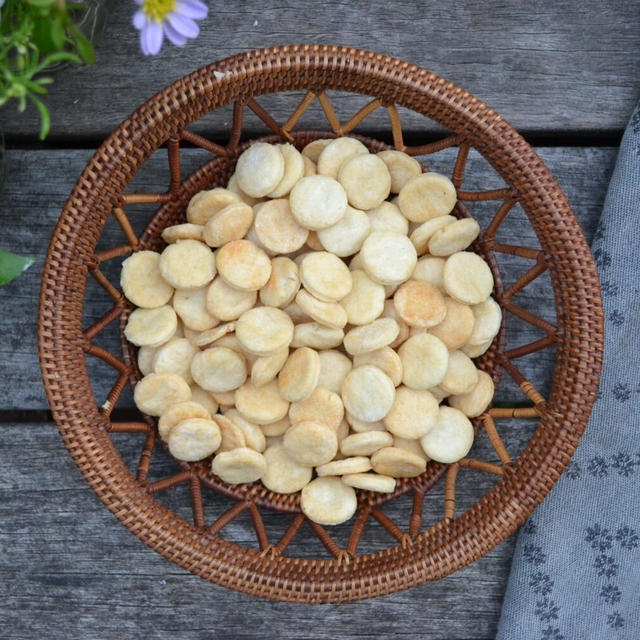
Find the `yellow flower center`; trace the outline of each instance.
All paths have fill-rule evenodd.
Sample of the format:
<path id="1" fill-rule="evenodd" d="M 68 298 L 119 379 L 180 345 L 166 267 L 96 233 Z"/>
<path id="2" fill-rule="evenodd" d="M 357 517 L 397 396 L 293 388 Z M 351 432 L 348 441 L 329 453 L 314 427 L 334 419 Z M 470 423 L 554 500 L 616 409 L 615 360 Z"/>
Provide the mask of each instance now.
<path id="1" fill-rule="evenodd" d="M 148 18 L 159 23 L 163 21 L 175 8 L 176 4 L 176 0 L 143 0 L 142 9 Z"/>

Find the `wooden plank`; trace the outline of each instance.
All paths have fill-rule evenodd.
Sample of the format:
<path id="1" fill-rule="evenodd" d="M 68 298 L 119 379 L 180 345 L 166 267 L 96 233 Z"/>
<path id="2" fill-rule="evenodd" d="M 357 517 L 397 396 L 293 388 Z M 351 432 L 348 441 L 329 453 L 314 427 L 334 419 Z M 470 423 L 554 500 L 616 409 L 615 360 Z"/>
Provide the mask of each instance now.
<path id="1" fill-rule="evenodd" d="M 407 3 L 395 7 L 384 1 L 313 3 L 244 2 L 241 9 L 216 6 L 207 21 L 201 24 L 201 36 L 182 50 L 166 44 L 160 56 L 147 60 L 140 54 L 137 33 L 130 24 L 134 6 L 121 0 L 109 16 L 103 40 L 97 48 L 97 67 L 59 71 L 46 99 L 53 116 L 50 140 L 67 142 L 71 139 L 101 139 L 143 102 L 181 75 L 214 61 L 242 51 L 292 42 L 335 43 L 378 51 L 418 64 L 447 78 L 490 104 L 518 128 L 532 133 L 548 130 L 571 132 L 622 130 L 638 97 L 638 62 L 640 54 L 639 0 L 615 0 L 585 3 L 566 0 L 552 2 L 522 0 L 454 3 L 426 8 L 422 3 Z M 23 116 L 5 108 L 2 125 L 8 137 L 35 140 L 40 126 L 36 111 L 31 105 Z M 220 111 L 195 126 L 197 132 L 222 132 L 230 123 L 230 111 Z M 277 99 L 264 102 L 280 124 L 285 121 L 297 102 Z M 408 130 L 434 133 L 434 124 L 402 114 Z M 383 109 L 368 118 L 369 129 L 387 129 L 388 121 Z M 362 105 L 338 100 L 337 115 L 344 121 Z M 255 128 L 255 117 L 247 124 Z"/>
<path id="2" fill-rule="evenodd" d="M 3 307 L 0 324 L 0 410 L 41 409 L 47 406 L 41 382 L 36 343 L 37 308 L 42 264 L 52 229 L 70 189 L 91 154 L 87 150 L 56 151 L 15 151 L 6 154 L 7 178 L 1 206 L 4 222 L 2 245 L 19 252 L 38 256 L 39 262 L 14 283 L 0 289 Z M 589 238 L 594 232 L 617 151 L 611 148 L 539 148 L 542 157 L 555 173 L 566 192 Z M 518 297 L 518 303 L 553 322 L 549 280 L 541 279 L 536 281 Z M 160 151 L 135 179 L 140 190 L 161 191 L 168 183 L 166 152 Z M 464 188 L 471 190 L 501 186 L 500 179 L 474 151 L 470 156 Z M 553 353 L 546 351 L 523 359 L 523 370 L 544 392 L 549 386 Z M 514 210 L 509 214 L 500 239 L 505 242 L 535 242 L 522 211 Z M 109 309 L 109 304 L 101 289 L 90 279 L 87 295 L 85 327 L 90 325 Z M 101 404 L 115 381 L 115 372 L 91 358 L 96 379 L 96 398 Z M 536 339 L 541 336 L 523 323 L 511 322 L 514 347 Z M 446 150 L 430 160 L 433 169 L 450 173 L 456 156 L 452 150 Z M 147 205 L 127 208 L 137 232 L 141 230 L 154 207 Z M 124 242 L 116 221 L 110 220 L 100 247 L 106 248 Z M 471 203 L 470 210 L 486 226 L 498 203 Z M 195 150 L 187 150 L 183 155 L 184 175 L 204 160 L 207 155 Z M 119 349 L 114 325 L 95 341 L 117 353 Z M 520 397 L 518 390 L 508 379 L 498 395 L 501 402 Z M 105 272 L 114 284 L 119 280 L 119 259 L 105 264 Z M 526 262 L 507 259 L 504 263 L 510 272 L 521 271 Z M 121 406 L 132 406 L 129 395 L 124 397 Z"/>
<path id="3" fill-rule="evenodd" d="M 128 533 L 96 498 L 75 469 L 52 423 L 3 424 L 3 443 L 0 449 L 0 467 L 11 470 L 0 481 L 0 546 L 11 551 L 0 556 L 0 571 L 3 599 L 3 628 L 11 630 L 10 638 L 25 639 L 46 633 L 47 637 L 120 639 L 179 634 L 191 637 L 242 638 L 269 637 L 330 639 L 341 638 L 405 637 L 419 632 L 420 638 L 494 638 L 514 543 L 513 537 L 470 566 L 438 582 L 424 584 L 410 590 L 359 603 L 317 607 L 268 602 L 210 584 L 168 562 Z M 491 476 L 462 469 L 458 479 L 458 514 L 473 504 L 495 481 Z M 378 524 L 368 524 L 358 553 L 378 551 L 395 544 Z M 243 545 L 255 545 L 255 536 L 248 516 L 237 520 L 223 531 L 224 538 Z M 313 544 L 311 531 L 303 528 L 290 547 L 290 556 L 325 556 L 323 547 Z M 189 495 L 182 487 L 158 496 L 167 506 L 187 516 L 190 512 Z M 124 433 L 116 437 L 117 446 L 126 462 L 136 461 L 142 438 Z M 411 507 L 410 500 L 398 499 L 383 512 L 405 530 Z M 206 491 L 205 513 L 208 523 L 232 504 L 227 498 Z M 441 482 L 428 496 L 425 511 L 434 522 L 442 513 L 443 491 Z M 154 455 L 153 473 L 169 475 L 176 465 L 162 454 Z M 262 512 L 268 532 L 283 530 L 283 515 Z M 478 438 L 477 456 L 490 455 L 486 437 Z M 522 444 L 531 429 L 514 429 L 514 439 Z M 331 534 L 341 541 L 346 533 L 332 529 Z"/>

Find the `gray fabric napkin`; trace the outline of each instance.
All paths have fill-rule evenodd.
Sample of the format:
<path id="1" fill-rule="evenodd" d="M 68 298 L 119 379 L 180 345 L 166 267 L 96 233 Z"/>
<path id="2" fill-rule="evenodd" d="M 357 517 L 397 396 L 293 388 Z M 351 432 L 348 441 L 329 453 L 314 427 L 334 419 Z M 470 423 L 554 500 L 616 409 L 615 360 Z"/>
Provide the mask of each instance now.
<path id="1" fill-rule="evenodd" d="M 556 486 L 520 530 L 498 627 L 498 639 L 589 640 L 623 639 L 636 640 L 640 637 L 640 104 L 627 127 L 592 248 L 601 279 L 605 314 L 605 353 L 599 392 L 587 429 L 573 458 Z"/>
<path id="2" fill-rule="evenodd" d="M 600 388 L 590 421 L 575 455 L 554 489 L 520 530 L 497 633 L 497 639 L 591 640 L 640 639 L 640 104 L 627 127 L 592 248 L 601 278 L 605 315 L 605 353 Z"/>

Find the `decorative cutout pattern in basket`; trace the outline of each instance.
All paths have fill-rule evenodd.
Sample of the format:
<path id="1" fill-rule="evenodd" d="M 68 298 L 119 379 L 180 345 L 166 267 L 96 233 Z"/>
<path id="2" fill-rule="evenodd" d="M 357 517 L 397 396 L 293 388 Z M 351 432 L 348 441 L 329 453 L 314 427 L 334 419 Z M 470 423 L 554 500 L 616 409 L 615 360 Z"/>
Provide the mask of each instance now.
<path id="1" fill-rule="evenodd" d="M 417 67 L 375 54 L 343 48 L 306 45 L 250 52 L 209 66 L 181 79 L 143 105 L 108 138 L 86 168 L 65 207 L 51 244 L 43 279 L 40 316 L 40 355 L 46 389 L 61 433 L 74 460 L 101 499 L 134 534 L 174 562 L 214 582 L 260 596 L 306 602 L 353 600 L 383 594 L 446 575 L 480 557 L 510 534 L 526 518 L 554 484 L 575 449 L 595 399 L 602 351 L 602 316 L 597 275 L 586 242 L 560 188 L 533 150 L 494 112 L 464 91 Z M 293 132 L 303 114 L 317 99 L 335 136 L 349 134 L 372 112 L 386 108 L 394 147 L 418 157 L 457 147 L 452 176 L 460 202 L 456 215 L 467 215 L 464 202 L 497 201 L 495 214 L 474 247 L 488 259 L 496 276 L 496 297 L 503 310 L 542 330 L 543 338 L 506 350 L 504 330 L 478 365 L 496 377 L 502 369 L 519 385 L 529 406 L 493 407 L 477 421 L 489 438 L 499 463 L 469 457 L 449 466 L 430 463 L 423 477 L 401 482 L 393 497 L 360 492 L 359 509 L 346 545 L 340 546 L 322 525 L 308 524 L 334 559 L 287 558 L 284 554 L 306 520 L 298 511 L 298 496 L 270 494 L 260 483 L 232 488 L 212 476 L 206 464 L 196 463 L 157 481 L 148 481 L 151 458 L 158 444 L 153 420 L 120 421 L 111 418 L 128 382 L 139 376 L 132 347 L 123 341 L 123 360 L 95 342 L 96 337 L 117 319 L 124 323 L 131 307 L 103 272 L 100 264 L 142 248 L 161 248 L 160 231 L 181 218 L 190 196 L 201 189 L 226 184 L 240 149 L 244 111 L 249 108 L 279 139 L 302 145 L 329 132 Z M 166 193 L 125 193 L 126 186 L 154 152 L 167 143 L 171 182 Z M 459 471 L 465 467 L 497 475 L 501 480 L 470 510 L 455 518 L 455 488 Z M 558 351 L 551 395 L 546 400 L 525 377 L 513 361 L 554 345 Z M 405 146 L 398 105 L 412 109 L 448 127 L 454 134 L 420 146 Z M 515 303 L 514 296 L 548 271 L 556 297 L 557 326 Z M 517 202 L 525 210 L 540 242 L 540 250 L 496 241 L 497 231 Z M 508 184 L 503 188 L 467 192 L 462 189 L 470 149 L 479 151 Z M 233 103 L 233 119 L 229 141 L 224 147 L 186 128 L 211 110 Z M 501 419 L 541 419 L 537 430 L 522 454 L 515 461 L 509 454 L 495 423 Z M 256 100 L 256 95 L 293 90 L 307 90 L 290 117 L 280 126 Z M 86 329 L 82 329 L 83 296 L 90 274 L 114 302 L 110 310 Z M 117 380 L 99 409 L 94 399 L 84 357 L 98 357 L 118 373 Z M 239 546 L 222 539 L 219 533 L 245 510 L 250 514 L 260 551 Z M 145 436 L 135 477 L 128 471 L 111 440 L 112 433 L 139 433 Z M 331 89 L 368 94 L 373 99 L 341 125 L 327 92 Z M 190 487 L 193 524 L 164 507 L 154 496 L 184 482 Z M 357 550 L 369 519 L 376 519 L 390 535 L 395 545 L 375 554 L 358 555 Z M 422 522 L 425 494 L 445 474 L 444 516 L 436 525 L 424 529 Z M 532 261 L 527 271 L 503 291 L 494 251 Z M 181 168 L 181 146 L 185 141 L 216 156 L 183 182 Z M 408 523 L 399 526 L 380 509 L 381 502 L 412 491 L 413 506 Z M 279 541 L 271 538 L 260 512 L 266 507 L 296 513 Z M 230 496 L 235 502 L 212 522 L 206 520 L 202 493 L 213 488 Z M 126 207 L 143 203 L 161 205 L 139 239 L 129 219 Z M 105 224 L 113 214 L 128 242 L 97 252 L 96 248 Z M 374 150 L 386 147 L 383 143 L 363 139 Z"/>

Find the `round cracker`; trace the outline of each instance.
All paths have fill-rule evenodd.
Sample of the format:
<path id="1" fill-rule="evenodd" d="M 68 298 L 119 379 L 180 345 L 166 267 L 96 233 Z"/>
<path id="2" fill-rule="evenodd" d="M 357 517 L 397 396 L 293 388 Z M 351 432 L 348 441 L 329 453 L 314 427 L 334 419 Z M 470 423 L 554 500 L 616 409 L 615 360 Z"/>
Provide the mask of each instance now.
<path id="1" fill-rule="evenodd" d="M 320 248 L 312 247 L 318 250 L 325 249 L 340 257 L 344 257 L 352 255 L 359 251 L 364 241 L 370 232 L 370 224 L 368 215 L 363 211 L 348 206 L 344 217 L 332 226 L 317 232 L 317 236 L 321 244 Z"/>
<path id="2" fill-rule="evenodd" d="M 340 137 L 329 142 L 319 155 L 316 161 L 318 173 L 333 178 L 337 178 L 341 168 L 348 160 L 358 155 L 368 155 L 368 150 L 361 142 L 354 138 L 346 137 Z"/>
<path id="3" fill-rule="evenodd" d="M 289 409 L 289 403 L 280 396 L 277 383 L 275 380 L 260 387 L 256 387 L 248 382 L 235 391 L 235 404 L 237 409 L 246 420 L 260 425 L 274 423 L 285 417 Z"/>
<path id="4" fill-rule="evenodd" d="M 320 230 L 334 225 L 345 215 L 347 208 L 347 196 L 341 184 L 335 180 L 324 175 L 313 175 L 301 179 L 293 188 L 290 194 L 290 204 L 291 212 L 299 224 L 303 227 L 310 230 Z"/>
<path id="5" fill-rule="evenodd" d="M 189 330 L 185 328 L 185 335 L 194 345 L 201 347 L 208 345 L 210 345 L 235 330 L 235 323 L 231 322 L 213 328 L 208 330 L 190 335 L 186 333 Z"/>
<path id="6" fill-rule="evenodd" d="M 279 256 L 273 259 L 271 263 L 272 267 L 269 279 L 259 292 L 260 300 L 265 306 L 269 306 L 283 308 L 290 304 L 293 300 L 300 287 L 300 280 L 298 266 L 294 261 L 286 257 Z"/>
<path id="7" fill-rule="evenodd" d="M 317 352 L 307 347 L 303 347 L 292 351 L 278 375 L 278 383 L 280 395 L 290 402 L 294 403 L 308 398 L 316 387 L 320 372 L 320 360 Z"/>
<path id="8" fill-rule="evenodd" d="M 363 421 L 357 418 L 348 412 L 345 412 L 346 419 L 351 429 L 354 433 L 365 433 L 371 431 L 387 431 L 385 424 L 382 420 L 371 422 Z"/>
<path id="9" fill-rule="evenodd" d="M 193 380 L 190 369 L 191 363 L 195 355 L 200 353 L 199 349 L 191 343 L 185 338 L 172 338 L 171 340 L 157 348 L 155 352 L 152 365 L 154 373 L 174 373 L 184 378 L 187 383 L 191 383 Z"/>
<path id="10" fill-rule="evenodd" d="M 292 403 L 289 408 L 289 417 L 292 425 L 302 422 L 309 421 L 325 424 L 335 431 L 337 430 L 344 416 L 344 406 L 342 400 L 339 395 L 323 388 L 316 387 L 308 397 L 302 400 Z"/>
<path id="11" fill-rule="evenodd" d="M 447 296 L 444 300 L 447 312 L 444 320 L 437 325 L 430 328 L 429 333 L 436 336 L 446 345 L 449 350 L 454 350 L 459 348 L 466 344 L 472 334 L 474 327 L 474 316 L 472 308 L 453 299 Z"/>
<path id="12" fill-rule="evenodd" d="M 224 321 L 230 321 L 238 319 L 244 312 L 249 310 L 255 305 L 258 295 L 256 291 L 242 291 L 228 285 L 222 277 L 216 277 L 206 290 L 205 301 L 205 305 L 208 312 L 214 317 Z"/>
<path id="13" fill-rule="evenodd" d="M 447 313 L 447 309 L 444 298 L 438 288 L 428 282 L 410 279 L 399 287 L 393 296 L 394 304 L 399 316 L 411 327 L 429 328 L 434 327 L 444 321 Z"/>
<path id="14" fill-rule="evenodd" d="M 344 331 L 341 329 L 334 329 L 322 325 L 316 322 L 304 322 L 295 325 L 293 338 L 290 346 L 295 347 L 302 347 L 307 346 L 317 350 L 324 349 L 330 349 L 339 346 L 342 342 L 344 338 Z"/>
<path id="15" fill-rule="evenodd" d="M 218 187 L 211 190 L 202 191 L 194 195 L 187 206 L 186 217 L 189 223 L 204 225 L 215 214 L 230 204 L 242 201 L 240 196 L 228 189 Z"/>
<path id="16" fill-rule="evenodd" d="M 474 319 L 473 330 L 467 341 L 471 345 L 480 345 L 491 342 L 499 332 L 502 320 L 502 311 L 500 306 L 493 298 L 489 297 L 484 302 L 471 306 Z"/>
<path id="17" fill-rule="evenodd" d="M 391 379 L 375 366 L 365 365 L 354 369 L 346 376 L 342 389 L 342 400 L 347 411 L 358 419 L 369 422 L 374 422 L 383 418 L 389 411 L 393 405 L 395 394 L 395 388 Z"/>
<path id="18" fill-rule="evenodd" d="M 434 426 L 438 416 L 438 402 L 429 391 L 412 389 L 402 386 L 396 390 L 396 395 L 392 408 L 384 418 L 384 424 L 392 434 L 409 439 L 414 439 L 422 437 Z"/>
<path id="19" fill-rule="evenodd" d="M 315 231 L 310 231 L 306 241 L 307 246 L 314 251 L 324 251 L 325 247 L 322 244 L 319 239 L 318 233 Z"/>
<path id="20" fill-rule="evenodd" d="M 472 361 L 466 354 L 459 350 L 454 350 L 449 353 L 449 358 L 447 370 L 444 379 L 437 384 L 446 392 L 453 394 L 463 394 L 467 393 L 477 384 L 478 378 L 478 371 Z"/>
<path id="21" fill-rule="evenodd" d="M 233 450 L 221 452 L 217 454 L 212 462 L 211 471 L 225 482 L 232 484 L 240 484 L 253 482 L 261 478 L 267 472 L 267 463 L 264 457 L 259 453 L 247 447 L 241 447 Z"/>
<path id="22" fill-rule="evenodd" d="M 392 232 L 372 232 L 364 242 L 361 250 L 362 262 L 365 270 L 374 280 L 384 285 L 394 285 L 403 282 L 409 278 L 417 263 L 417 255 L 414 247 L 407 236 Z"/>
<path id="23" fill-rule="evenodd" d="M 393 442 L 393 436 L 389 433 L 385 431 L 370 431 L 350 435 L 343 439 L 340 444 L 340 451 L 346 456 L 370 456 L 380 449 L 391 446 Z"/>
<path id="24" fill-rule="evenodd" d="M 242 447 L 246 445 L 245 437 L 241 429 L 234 423 L 224 415 L 217 414 L 212 417 L 220 429 L 221 437 L 221 442 L 216 452 L 229 451 Z"/>
<path id="25" fill-rule="evenodd" d="M 289 494 L 299 491 L 311 481 L 312 475 L 312 467 L 300 464 L 291 457 L 283 444 L 277 444 L 268 447 L 264 453 L 264 457 L 267 464 L 267 472 L 262 476 L 261 480 L 265 487 L 272 491 L 283 494 Z"/>
<path id="26" fill-rule="evenodd" d="M 438 420 L 434 426 L 421 440 L 422 448 L 429 457 L 438 462 L 449 464 L 457 461 L 467 455 L 473 443 L 474 435 L 473 427 L 470 421 L 462 412 L 455 408 L 442 406 L 439 411 Z"/>
<path id="27" fill-rule="evenodd" d="M 259 356 L 269 356 L 289 346 L 294 334 L 294 326 L 292 321 L 286 313 L 277 307 L 255 307 L 241 315 L 236 323 L 235 334 L 245 350 Z"/>
<path id="28" fill-rule="evenodd" d="M 287 347 L 269 356 L 260 357 L 256 359 L 251 368 L 251 381 L 254 386 L 262 386 L 274 380 L 286 362 L 289 355 L 289 349 Z"/>
<path id="29" fill-rule="evenodd" d="M 324 251 L 306 254 L 300 264 L 299 272 L 302 283 L 308 291 L 320 300 L 329 302 L 338 301 L 345 297 L 352 290 L 352 277 L 348 267 L 337 256 Z"/>
<path id="30" fill-rule="evenodd" d="M 390 189 L 391 193 L 398 194 L 407 182 L 412 178 L 422 174 L 422 166 L 416 159 L 403 152 L 396 150 L 383 150 L 376 155 L 385 163 L 389 172 L 391 180 Z"/>
<path id="31" fill-rule="evenodd" d="M 309 159 L 316 164 L 321 153 L 326 147 L 330 143 L 334 140 L 332 139 L 318 139 L 311 142 L 304 147 L 301 154 Z"/>
<path id="32" fill-rule="evenodd" d="M 266 437 L 275 437 L 284 435 L 284 434 L 291 425 L 288 415 L 283 418 L 275 422 L 266 424 L 259 425 L 262 431 Z"/>
<path id="33" fill-rule="evenodd" d="M 284 176 L 285 168 L 284 156 L 276 146 L 261 142 L 256 142 L 241 154 L 237 161 L 235 173 L 239 187 L 245 193 L 255 198 L 262 198 L 277 188 Z"/>
<path id="34" fill-rule="evenodd" d="M 342 353 L 335 350 L 332 349 L 319 352 L 320 370 L 317 387 L 327 389 L 337 394 L 341 394 L 342 385 L 346 376 L 352 370 L 352 363 L 350 359 Z"/>
<path id="35" fill-rule="evenodd" d="M 311 321 L 311 318 L 301 310 L 297 303 L 292 302 L 283 309 L 291 318 L 295 325 L 302 323 Z M 294 341 L 295 339 L 295 331 L 294 333 Z"/>
<path id="36" fill-rule="evenodd" d="M 391 177 L 386 165 L 378 156 L 370 154 L 361 154 L 353 157 L 344 163 L 339 170 L 338 180 L 344 188 L 349 204 L 358 209 L 373 209 L 380 205 L 389 195 L 391 184 Z"/>
<path id="37" fill-rule="evenodd" d="M 371 469 L 371 464 L 369 458 L 362 456 L 356 456 L 332 461 L 317 467 L 316 472 L 319 477 L 330 476 L 341 476 L 348 474 L 364 473 Z"/>
<path id="38" fill-rule="evenodd" d="M 164 241 L 168 244 L 174 243 L 180 240 L 191 239 L 200 241 L 204 241 L 204 227 L 205 226 L 191 223 L 184 223 L 167 227 L 163 230 L 161 235 Z"/>
<path id="39" fill-rule="evenodd" d="M 380 318 L 366 325 L 358 326 L 347 332 L 344 338 L 344 347 L 348 353 L 355 356 L 381 349 L 390 344 L 396 339 L 399 333 L 399 327 L 397 322 L 390 318 Z"/>
<path id="40" fill-rule="evenodd" d="M 486 372 L 478 370 L 478 380 L 475 386 L 467 393 L 450 396 L 448 401 L 450 406 L 459 410 L 467 416 L 471 418 L 480 416 L 485 411 L 492 401 L 494 393 L 494 386 L 493 379 Z"/>
<path id="41" fill-rule="evenodd" d="M 143 376 L 153 372 L 153 360 L 157 347 L 149 346 L 142 346 L 138 349 L 137 358 L 138 369 L 139 369 Z"/>
<path id="42" fill-rule="evenodd" d="M 303 170 L 303 177 L 305 177 L 317 174 L 317 170 L 316 165 L 309 157 L 302 155 L 304 169 Z"/>
<path id="43" fill-rule="evenodd" d="M 218 448 L 221 438 L 220 431 L 216 423 L 211 419 L 191 418 L 178 423 L 172 427 L 167 440 L 170 453 L 177 459 L 190 462 L 201 460 L 209 456 Z"/>
<path id="44" fill-rule="evenodd" d="M 443 272 L 443 287 L 449 295 L 460 302 L 467 304 L 474 305 L 484 302 L 490 295 L 494 285 L 493 275 L 487 263 L 477 254 L 465 251 L 452 254 L 446 261 Z"/>
<path id="45" fill-rule="evenodd" d="M 275 253 L 289 253 L 294 252 L 301 248 L 307 240 L 309 232 L 306 228 L 300 226 L 291 213 L 288 199 L 277 199 L 265 202 L 256 214 L 255 225 L 255 231 L 262 245 Z"/>
<path id="46" fill-rule="evenodd" d="M 393 440 L 393 446 L 402 449 L 404 449 L 413 453 L 424 459 L 428 462 L 429 458 L 425 453 L 420 443 L 420 439 L 409 439 L 394 435 Z"/>
<path id="47" fill-rule="evenodd" d="M 449 353 L 445 344 L 434 336 L 425 333 L 412 336 L 401 345 L 398 351 L 403 367 L 403 383 L 407 386 L 414 389 L 427 389 L 439 385 L 446 375 L 449 358 Z"/>
<path id="48" fill-rule="evenodd" d="M 321 325 L 336 329 L 342 329 L 347 323 L 347 313 L 341 304 L 334 302 L 327 302 L 319 300 L 305 290 L 300 290 L 297 294 L 295 300 L 301 310 Z"/>
<path id="49" fill-rule="evenodd" d="M 191 372 L 198 385 L 204 389 L 213 392 L 225 392 L 235 390 L 245 382 L 247 375 L 246 361 L 243 357 L 233 350 L 223 347 L 212 347 L 196 354 L 193 358 L 191 364 Z"/>
<path id="50" fill-rule="evenodd" d="M 161 307 L 150 309 L 135 309 L 130 315 L 124 330 L 125 337 L 132 343 L 137 346 L 159 346 L 168 340 L 174 335 L 177 328 L 177 317 L 175 311 L 169 306 L 166 305 Z"/>
<path id="51" fill-rule="evenodd" d="M 471 218 L 466 218 L 454 221 L 451 225 L 441 228 L 430 237 L 428 244 L 428 249 L 430 254 L 436 256 L 449 256 L 456 252 L 461 251 L 470 246 L 480 233 L 480 227 L 477 221 Z"/>
<path id="52" fill-rule="evenodd" d="M 454 185 L 446 176 L 433 172 L 428 172 L 412 178 L 405 183 L 398 196 L 398 205 L 403 214 L 409 221 L 422 223 L 432 218 L 449 214 L 455 206 L 457 199 L 457 193 Z"/>
<path id="53" fill-rule="evenodd" d="M 122 264 L 120 283 L 124 294 L 134 305 L 144 308 L 156 308 L 167 304 L 173 293 L 173 287 L 162 277 L 159 264 L 161 255 L 153 251 L 138 251 L 129 256 Z"/>
<path id="54" fill-rule="evenodd" d="M 379 349 L 355 356 L 353 362 L 353 366 L 357 367 L 369 364 L 377 367 L 385 373 L 392 381 L 396 387 L 402 382 L 402 363 L 397 353 L 390 346 L 386 346 Z"/>
<path id="55" fill-rule="evenodd" d="M 395 490 L 396 482 L 394 478 L 376 473 L 356 473 L 342 476 L 342 482 L 347 485 L 362 490 L 386 493 L 390 493 Z"/>
<path id="56" fill-rule="evenodd" d="M 444 292 L 443 274 L 445 263 L 445 259 L 430 256 L 426 256 L 419 259 L 413 272 L 410 278 L 428 282 Z"/>
<path id="57" fill-rule="evenodd" d="M 311 466 L 322 465 L 332 460 L 337 453 L 338 445 L 336 431 L 327 425 L 319 422 L 305 421 L 293 425 L 285 432 L 283 443 L 289 455 L 300 464 Z"/>
<path id="58" fill-rule="evenodd" d="M 215 415 L 219 409 L 219 405 L 211 393 L 194 384 L 190 385 L 191 391 L 191 400 L 199 404 L 205 408 L 211 416 Z"/>
<path id="59" fill-rule="evenodd" d="M 207 245 L 215 248 L 220 247 L 228 242 L 244 238 L 251 227 L 253 222 L 253 208 L 244 202 L 236 202 L 228 205 L 209 218 L 204 228 L 203 238 Z"/>
<path id="60" fill-rule="evenodd" d="M 340 300 L 340 305 L 345 309 L 348 323 L 355 325 L 365 325 L 374 321 L 383 313 L 385 300 L 385 291 L 384 286 L 372 280 L 364 270 L 356 269 L 351 272 L 352 282 L 352 289 L 345 297 Z"/>
<path id="61" fill-rule="evenodd" d="M 284 163 L 284 172 L 282 178 L 274 190 L 269 193 L 267 197 L 274 198 L 282 198 L 289 194 L 294 185 L 303 177 L 305 167 L 302 155 L 293 145 L 287 143 L 276 145 L 283 157 Z"/>
<path id="62" fill-rule="evenodd" d="M 261 453 L 265 450 L 266 446 L 265 436 L 261 427 L 247 420 L 235 409 L 231 409 L 226 412 L 224 417 L 231 421 L 239 428 L 243 435 L 246 443 L 246 446 Z"/>
<path id="63" fill-rule="evenodd" d="M 212 416 L 208 410 L 198 402 L 192 400 L 177 403 L 170 406 L 161 414 L 158 423 L 158 431 L 161 438 L 166 441 L 170 431 L 175 425 L 185 420 L 192 418 L 198 418 L 210 420 Z"/>
<path id="64" fill-rule="evenodd" d="M 468 344 L 463 346 L 460 350 L 464 353 L 471 358 L 476 358 L 482 355 L 489 349 L 493 342 L 493 339 L 478 345 L 474 345 Z"/>
<path id="65" fill-rule="evenodd" d="M 241 190 L 239 186 L 237 177 L 235 173 L 230 177 L 227 187 L 228 190 L 231 191 L 239 196 L 241 200 L 252 207 L 262 201 L 260 198 L 255 198 L 245 193 Z"/>
<path id="66" fill-rule="evenodd" d="M 355 514 L 357 507 L 357 500 L 355 490 L 341 482 L 337 477 L 324 477 L 313 480 L 302 489 L 300 503 L 302 512 L 312 521 L 322 525 L 334 525 L 342 523 L 349 519 Z"/>
<path id="67" fill-rule="evenodd" d="M 176 290 L 173 299 L 173 307 L 179 317 L 187 328 L 196 331 L 204 331 L 213 328 L 218 325 L 221 318 L 209 312 L 206 304 L 209 286 L 204 288 L 189 290 Z"/>
<path id="68" fill-rule="evenodd" d="M 149 415 L 160 416 L 173 404 L 190 400 L 191 396 L 191 391 L 184 379 L 176 374 L 168 373 L 152 373 L 142 378 L 136 385 L 134 389 L 134 402 L 139 410 Z"/>
<path id="69" fill-rule="evenodd" d="M 414 246 L 419 257 L 427 252 L 430 239 L 438 231 L 458 221 L 455 217 L 447 215 L 448 216 L 439 216 L 426 221 L 416 228 L 410 235 L 410 239 Z"/>
<path id="70" fill-rule="evenodd" d="M 372 467 L 375 472 L 383 475 L 398 478 L 406 478 L 415 477 L 425 472 L 426 468 L 426 461 L 421 457 L 409 451 L 391 446 L 380 449 L 373 454 L 371 458 Z"/>
<path id="71" fill-rule="evenodd" d="M 368 216 L 370 224 L 370 232 L 390 232 L 399 233 L 406 236 L 408 234 L 409 226 L 408 220 L 403 215 L 399 208 L 391 202 L 383 202 L 377 207 L 368 211 Z"/>
<path id="72" fill-rule="evenodd" d="M 182 240 L 166 247 L 161 254 L 159 262 L 160 271 L 164 280 L 177 289 L 196 289 L 206 286 L 214 278 L 216 271 L 215 256 L 208 246 L 201 242 L 194 240 Z"/>
<path id="73" fill-rule="evenodd" d="M 230 286 L 245 291 L 256 291 L 265 285 L 269 279 L 271 272 L 271 261 L 265 252 L 252 242 L 245 239 L 230 241 L 216 252 L 216 265 L 219 273 Z"/>

